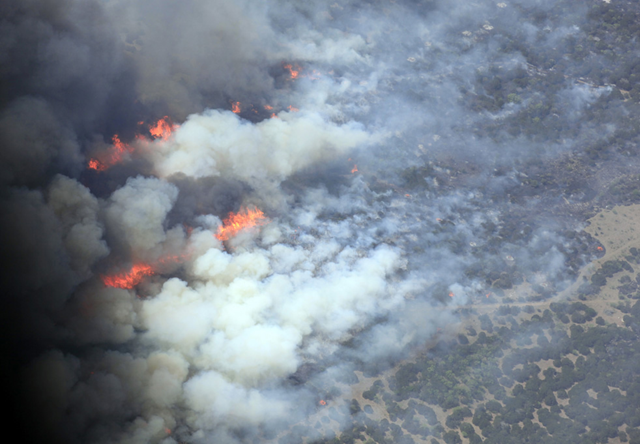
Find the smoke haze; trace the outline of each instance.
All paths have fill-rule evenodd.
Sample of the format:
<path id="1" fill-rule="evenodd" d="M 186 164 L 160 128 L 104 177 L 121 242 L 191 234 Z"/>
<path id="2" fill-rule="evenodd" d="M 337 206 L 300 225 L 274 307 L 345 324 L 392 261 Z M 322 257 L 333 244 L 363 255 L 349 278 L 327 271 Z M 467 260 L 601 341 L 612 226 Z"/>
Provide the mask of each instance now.
<path id="1" fill-rule="evenodd" d="M 544 210 L 560 201 L 522 191 L 526 162 L 559 159 L 593 136 L 610 134 L 614 128 L 580 123 L 591 105 L 611 92 L 611 88 L 589 88 L 570 79 L 556 86 L 558 129 L 550 139 L 505 128 L 542 99 L 523 89 L 502 104 L 484 103 L 494 78 L 515 78 L 531 68 L 519 48 L 505 48 L 506 33 L 548 48 L 564 45 L 586 20 L 586 9 L 572 8 L 563 24 L 544 19 L 545 10 L 563 7 L 561 0 L 525 0 L 514 3 L 447 1 L 353 1 L 333 2 L 175 0 L 8 0 L 0 8 L 0 154 L 5 344 L 4 377 L 15 412 L 6 419 L 35 442 L 95 443 L 265 443 L 316 414 L 319 399 L 341 399 L 335 381 L 385 369 L 457 322 L 455 308 L 524 281 L 561 289 L 571 282 L 579 265 L 566 262 L 576 243 L 563 235 L 580 225 Z M 247 207 L 264 211 L 263 223 L 226 241 L 215 237 L 225 218 Z M 129 288 L 106 285 L 105 277 L 121 275 L 142 264 L 148 267 Z M 166 115 L 175 126 L 168 137 L 153 137 L 150 128 Z M 117 159 L 102 171 L 89 168 L 91 159 Z M 534 23 L 523 16 L 535 9 L 544 17 Z M 126 145 L 117 157 L 115 135 Z M 506 282 L 507 271 L 520 281 Z"/>

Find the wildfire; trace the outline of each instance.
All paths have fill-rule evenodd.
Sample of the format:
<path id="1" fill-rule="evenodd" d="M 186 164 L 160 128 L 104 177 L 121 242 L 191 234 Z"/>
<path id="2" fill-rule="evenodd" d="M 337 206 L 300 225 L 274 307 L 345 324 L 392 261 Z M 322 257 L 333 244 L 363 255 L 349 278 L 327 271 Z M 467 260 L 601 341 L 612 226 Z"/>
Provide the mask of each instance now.
<path id="1" fill-rule="evenodd" d="M 298 112 L 299 110 L 298 108 L 294 107 L 291 105 L 289 105 L 288 108 L 291 112 Z"/>
<path id="2" fill-rule="evenodd" d="M 164 116 L 163 118 L 159 120 L 154 126 L 150 127 L 149 131 L 152 136 L 156 139 L 168 140 L 172 134 L 178 127 L 178 125 L 172 124 L 168 116 Z"/>
<path id="3" fill-rule="evenodd" d="M 448 296 L 452 298 L 454 297 L 454 293 L 453 292 L 449 292 Z"/>
<path id="4" fill-rule="evenodd" d="M 153 275 L 158 272 L 158 268 L 173 263 L 178 263 L 183 261 L 189 257 L 189 253 L 185 253 L 177 255 L 167 255 L 157 260 L 154 264 L 142 263 L 138 263 L 133 265 L 130 271 L 110 276 L 100 276 L 105 286 L 126 289 L 132 289 L 142 282 L 145 277 Z"/>
<path id="5" fill-rule="evenodd" d="M 88 163 L 88 168 L 91 169 L 98 171 L 103 171 L 107 169 L 107 167 L 101 163 L 96 159 L 90 159 Z"/>
<path id="6" fill-rule="evenodd" d="M 113 148 L 107 152 L 100 155 L 96 158 L 90 159 L 88 163 L 88 168 L 98 171 L 103 171 L 123 161 L 127 153 L 131 153 L 133 151 L 133 147 L 122 142 L 116 133 L 112 138 L 112 142 Z"/>
<path id="7" fill-rule="evenodd" d="M 264 109 L 268 111 L 272 111 L 274 110 L 273 106 L 268 105 L 264 105 Z M 274 111 L 272 112 L 270 118 L 278 118 Z"/>
<path id="8" fill-rule="evenodd" d="M 327 404 L 326 401 L 322 400 L 320 400 L 319 403 L 320 405 L 325 406 Z"/>
<path id="9" fill-rule="evenodd" d="M 354 166 L 351 171 L 352 175 L 353 174 L 359 171 L 357 165 L 354 165 Z"/>
<path id="10" fill-rule="evenodd" d="M 135 147 L 121 141 L 119 135 L 115 134 L 112 138 L 112 148 L 97 154 L 97 156 L 89 160 L 87 168 L 97 171 L 104 171 L 117 164 L 122 163 L 125 159 L 127 153 L 133 153 Z M 149 127 L 149 132 L 154 139 L 161 139 L 165 141 L 169 139 L 173 133 L 179 126 L 172 123 L 168 116 L 165 116 Z M 135 134 L 135 140 L 139 142 L 148 142 L 148 138 L 141 134 Z M 140 126 L 144 124 L 143 120 L 136 123 Z"/>
<path id="11" fill-rule="evenodd" d="M 130 271 L 126 273 L 123 273 L 111 276 L 100 276 L 105 286 L 126 289 L 130 289 L 138 285 L 142 281 L 144 277 L 155 274 L 155 271 L 152 266 L 148 264 L 141 263 L 133 265 Z"/>
<path id="12" fill-rule="evenodd" d="M 603 247 L 602 246 L 598 246 L 597 249 L 599 251 L 603 251 Z"/>
<path id="13" fill-rule="evenodd" d="M 223 220 L 223 225 L 219 228 L 215 237 L 222 241 L 228 240 L 238 234 L 240 231 L 257 226 L 263 225 L 268 222 L 268 220 L 262 211 L 258 209 L 250 210 L 242 207 L 238 213 L 230 213 L 228 217 Z"/>
<path id="14" fill-rule="evenodd" d="M 131 146 L 124 143 L 120 141 L 119 137 L 116 133 L 112 138 L 112 142 L 117 154 L 118 153 L 124 155 L 125 152 L 130 152 L 133 150 Z"/>
<path id="15" fill-rule="evenodd" d="M 288 71 L 290 75 L 290 79 L 293 80 L 304 77 L 313 80 L 317 80 L 321 78 L 322 74 L 316 70 L 313 70 L 309 73 L 305 74 L 301 74 L 302 69 L 299 65 L 295 64 L 283 64 L 283 68 Z M 332 71 L 329 73 L 331 74 L 334 72 Z"/>
<path id="16" fill-rule="evenodd" d="M 293 79 L 297 79 L 299 76 L 301 68 L 297 65 L 287 64 L 283 65 L 283 66 L 285 70 L 289 71 L 292 80 Z"/>
<path id="17" fill-rule="evenodd" d="M 232 102 L 232 112 L 238 114 L 241 112 L 240 102 Z"/>

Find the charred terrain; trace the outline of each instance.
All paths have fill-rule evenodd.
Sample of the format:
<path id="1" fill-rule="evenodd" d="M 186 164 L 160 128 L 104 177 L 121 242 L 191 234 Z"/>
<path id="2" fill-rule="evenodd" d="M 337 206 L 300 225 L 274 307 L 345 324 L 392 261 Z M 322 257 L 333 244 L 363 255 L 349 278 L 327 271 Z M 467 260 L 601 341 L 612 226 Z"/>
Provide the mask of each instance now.
<path id="1" fill-rule="evenodd" d="M 23 442 L 106 443 L 308 443 L 640 443 L 640 46 L 640 4 L 615 0 L 446 1 L 442 0 L 331 1 L 12 0 L 0 6 L 0 160 L 3 307 L 4 399 L 12 407 L 5 430 L 20 431 Z"/>

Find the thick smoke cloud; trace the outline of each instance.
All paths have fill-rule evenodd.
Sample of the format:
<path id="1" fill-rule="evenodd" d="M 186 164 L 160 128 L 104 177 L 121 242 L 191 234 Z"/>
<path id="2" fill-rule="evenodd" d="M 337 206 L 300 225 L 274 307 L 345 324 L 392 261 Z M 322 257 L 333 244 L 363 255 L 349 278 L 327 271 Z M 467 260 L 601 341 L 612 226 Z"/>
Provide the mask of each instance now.
<path id="1" fill-rule="evenodd" d="M 2 148 L 2 184 L 23 184 L 36 183 L 47 173 L 49 168 L 54 167 L 58 170 L 77 169 L 77 165 L 82 161 L 79 145 L 73 132 L 65 123 L 56 118 L 54 111 L 44 99 L 33 97 L 22 97 L 9 104 L 3 111 L 0 121 L 0 129 Z"/>
<path id="2" fill-rule="evenodd" d="M 543 35 L 545 22 L 512 29 L 519 16 L 517 8 L 497 6 L 494 2 L 288 2 L 31 0 L 6 2 L 1 8 L 0 44 L 0 132 L 1 230 L 5 257 L 7 352 L 17 358 L 4 369 L 8 377 L 20 381 L 8 395 L 18 403 L 15 424 L 40 423 L 33 440 L 72 443 L 236 443 L 270 439 L 316 412 L 318 398 L 329 393 L 332 380 L 359 369 L 384 368 L 457 320 L 451 306 L 468 304 L 487 292 L 486 280 L 473 273 L 483 263 L 495 283 L 510 269 L 533 281 L 561 286 L 568 278 L 555 225 L 538 219 L 529 233 L 513 237 L 505 247 L 486 240 L 503 235 L 502 215 L 518 210 L 498 198 L 520 181 L 519 161 L 542 155 L 554 156 L 569 149 L 569 140 L 544 146 L 531 138 L 499 131 L 487 138 L 475 131 L 479 122 L 504 121 L 537 100 L 535 96 L 512 101 L 496 112 L 471 112 L 461 90 L 483 97 L 482 80 L 490 71 L 526 69 L 523 56 L 503 53 L 497 25 L 550 46 L 577 29 L 559 26 Z M 223 242 L 215 236 L 225 216 L 246 206 L 265 210 L 265 224 Z M 87 163 L 97 146 L 113 150 L 115 133 L 132 149 L 120 163 L 103 172 L 87 171 Z M 572 85 L 559 92 L 572 123 L 603 92 Z M 154 269 L 130 289 L 108 287 L 103 278 L 123 273 L 141 262 Z M 179 126 L 166 140 L 134 135 L 167 114 Z M 456 179 L 441 160 L 466 161 L 467 176 Z M 556 2 L 531 1 L 524 6 L 545 9 Z M 236 101 L 242 105 L 238 115 L 230 110 Z M 401 188 L 414 180 L 416 192 Z"/>
<path id="3" fill-rule="evenodd" d="M 138 177 L 128 179 L 126 185 L 112 194 L 105 210 L 105 218 L 108 224 L 111 235 L 130 248 L 131 254 L 139 259 L 149 259 L 154 256 L 159 256 L 159 250 L 168 237 L 164 230 L 163 223 L 178 195 L 178 189 L 173 185 L 155 178 Z"/>
<path id="4" fill-rule="evenodd" d="M 99 203 L 86 187 L 65 176 L 55 176 L 48 190 L 48 204 L 60 222 L 63 231 L 62 236 L 66 252 L 69 256 L 71 269 L 85 277 L 89 277 L 91 273 L 91 268 L 96 261 L 110 253 L 106 243 L 102 238 L 104 229 L 99 219 Z"/>
<path id="5" fill-rule="evenodd" d="M 222 175 L 239 179 L 257 185 L 268 180 L 281 181 L 298 171 L 317 162 L 343 155 L 356 147 L 371 143 L 373 137 L 365 132 L 363 127 L 352 122 L 339 126 L 314 113 L 281 113 L 279 118 L 270 119 L 254 124 L 241 120 L 234 113 L 211 110 L 201 115 L 193 115 L 176 131 L 174 143 L 161 144 L 150 152 L 159 175 L 165 177 L 180 173 L 196 178 Z"/>
<path id="6" fill-rule="evenodd" d="M 285 55 L 282 51 L 278 54 L 277 38 L 269 23 L 267 12 L 269 5 L 266 1 L 248 2 L 233 2 L 196 0 L 181 4 L 170 0 L 154 1 L 144 1 L 135 2 L 119 1 L 109 2 L 105 7 L 110 17 L 110 23 L 117 28 L 117 34 L 123 39 L 137 77 L 136 88 L 137 97 L 161 116 L 167 114 L 183 121 L 191 113 L 208 108 L 228 107 L 230 100 L 244 100 L 271 91 L 273 80 L 263 72 L 271 63 L 279 63 Z"/>

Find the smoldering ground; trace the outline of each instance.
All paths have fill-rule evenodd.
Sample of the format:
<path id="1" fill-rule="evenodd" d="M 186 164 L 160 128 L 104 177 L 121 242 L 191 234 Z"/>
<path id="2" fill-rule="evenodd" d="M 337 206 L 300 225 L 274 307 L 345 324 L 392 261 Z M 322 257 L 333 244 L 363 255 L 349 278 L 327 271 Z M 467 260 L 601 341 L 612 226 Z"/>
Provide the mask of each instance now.
<path id="1" fill-rule="evenodd" d="M 319 395 L 338 405 L 341 395 L 332 384 L 355 369 L 380 370 L 407 355 L 457 318 L 447 307 L 471 303 L 494 287 L 505 288 L 526 280 L 561 287 L 576 272 L 566 264 L 569 249 L 589 243 L 565 240 L 560 230 L 578 227 L 571 221 L 556 221 L 547 213 L 533 219 L 543 202 L 512 203 L 507 195 L 523 181 L 519 168 L 532 157 L 553 158 L 567 152 L 594 128 L 575 129 L 580 116 L 605 90 L 586 91 L 568 80 L 556 87 L 573 129 L 560 128 L 556 139 L 541 141 L 530 135 L 479 131 L 479 126 L 520 116 L 539 96 L 525 91 L 508 103 L 483 105 L 493 78 L 522 75 L 527 66 L 517 48 L 505 53 L 501 36 L 524 34 L 542 47 L 563 44 L 565 35 L 578 34 L 584 11 L 576 10 L 562 24 L 540 20 L 516 26 L 522 10 L 562 7 L 562 2 L 525 2 L 503 7 L 490 2 L 358 2 L 299 4 L 295 2 L 51 1 L 6 2 L 2 8 L 1 162 L 5 299 L 6 367 L 15 413 L 9 426 L 20 425 L 37 440 L 69 442 L 251 442 L 271 439 L 317 412 Z M 257 206 L 266 213 L 265 225 L 223 243 L 214 237 L 222 219 L 244 206 Z M 110 147 L 115 133 L 134 148 L 116 167 L 100 173 L 85 168 L 97 144 Z M 141 262 L 156 266 L 154 274 L 132 289 L 104 287 L 101 276 L 124 271 Z M 167 114 L 180 126 L 168 140 L 135 141 L 136 132 Z M 291 383 L 301 366 L 315 370 Z M 242 104 L 239 115 L 229 111 L 236 101 Z"/>

